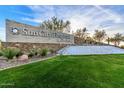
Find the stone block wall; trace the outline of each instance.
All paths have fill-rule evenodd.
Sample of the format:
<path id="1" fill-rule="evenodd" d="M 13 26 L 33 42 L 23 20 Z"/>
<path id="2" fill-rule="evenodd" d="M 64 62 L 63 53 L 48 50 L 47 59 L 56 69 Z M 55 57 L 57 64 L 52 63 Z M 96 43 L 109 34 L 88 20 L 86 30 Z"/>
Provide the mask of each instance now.
<path id="1" fill-rule="evenodd" d="M 43 43 L 27 43 L 13 42 L 2 42 L 2 46 L 5 47 L 15 47 L 19 48 L 23 51 L 28 51 L 33 48 L 38 48 L 45 49 L 43 48 L 52 49 L 55 51 L 56 51 L 68 45 L 66 44 L 57 44 Z"/>

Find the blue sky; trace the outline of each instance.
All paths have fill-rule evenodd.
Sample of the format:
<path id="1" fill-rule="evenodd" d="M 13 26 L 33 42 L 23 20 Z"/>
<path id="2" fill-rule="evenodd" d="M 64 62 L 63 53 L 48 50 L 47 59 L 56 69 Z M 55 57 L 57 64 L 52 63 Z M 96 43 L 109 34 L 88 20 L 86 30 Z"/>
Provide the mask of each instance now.
<path id="1" fill-rule="evenodd" d="M 124 34 L 124 6 L 115 5 L 107 6 L 101 6 L 89 5 L 91 6 L 85 5 L 78 5 L 70 6 L 72 5 L 66 6 L 61 5 L 55 6 L 42 6 L 44 5 L 36 6 L 37 5 L 31 6 L 23 6 L 15 5 L 7 6 L 1 5 L 0 8 L 0 39 L 5 41 L 5 19 L 7 19 L 16 20 L 16 21 L 37 26 L 45 20 L 49 19 L 54 16 L 64 20 L 69 20 L 71 23 L 71 30 L 75 31 L 76 29 L 80 28 L 87 27 L 89 33 L 93 33 L 95 29 L 99 29 L 103 28 L 106 30 L 107 34 L 111 36 L 116 33 L 118 32 Z"/>

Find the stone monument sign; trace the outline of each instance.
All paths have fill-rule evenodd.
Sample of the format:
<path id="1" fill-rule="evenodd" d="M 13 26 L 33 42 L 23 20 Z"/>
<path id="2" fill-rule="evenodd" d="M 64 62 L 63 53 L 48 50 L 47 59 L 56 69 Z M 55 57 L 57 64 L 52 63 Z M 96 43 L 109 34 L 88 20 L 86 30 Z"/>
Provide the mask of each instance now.
<path id="1" fill-rule="evenodd" d="M 64 44 L 73 44 L 74 42 L 74 36 L 72 35 L 60 32 L 52 31 L 48 31 L 44 30 L 39 27 L 29 25 L 17 22 L 10 20 L 7 19 L 6 22 L 6 42 L 23 42 L 27 43 L 25 42 L 30 43 L 49 43 Z"/>

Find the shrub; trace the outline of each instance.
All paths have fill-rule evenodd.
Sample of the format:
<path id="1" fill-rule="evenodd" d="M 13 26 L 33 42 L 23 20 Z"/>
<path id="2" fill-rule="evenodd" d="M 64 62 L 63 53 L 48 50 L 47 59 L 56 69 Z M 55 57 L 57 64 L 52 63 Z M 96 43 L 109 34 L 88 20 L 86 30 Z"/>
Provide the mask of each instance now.
<path id="1" fill-rule="evenodd" d="M 40 48 L 39 53 L 41 56 L 46 56 L 48 52 L 48 50 L 46 49 L 41 49 Z"/>
<path id="2" fill-rule="evenodd" d="M 50 53 L 52 53 L 52 54 L 56 52 L 52 49 L 49 49 Z"/>
<path id="3" fill-rule="evenodd" d="M 124 49 L 124 45 L 121 45 L 120 48 Z"/>
<path id="4" fill-rule="evenodd" d="M 29 53 L 28 56 L 31 57 L 37 55 L 38 53 L 37 49 L 31 49 L 30 51 L 29 49 Z"/>
<path id="5" fill-rule="evenodd" d="M 0 42 L 0 49 L 4 48 L 3 47 L 1 41 Z"/>
<path id="6" fill-rule="evenodd" d="M 0 49 L 0 56 L 2 56 L 2 51 Z"/>
<path id="7" fill-rule="evenodd" d="M 18 57 L 24 54 L 20 49 L 17 49 L 17 52 L 16 57 Z"/>
<path id="8" fill-rule="evenodd" d="M 2 56 L 6 57 L 8 59 L 13 59 L 13 57 L 18 56 L 20 53 L 21 52 L 20 49 L 16 48 L 6 48 L 2 49 Z"/>

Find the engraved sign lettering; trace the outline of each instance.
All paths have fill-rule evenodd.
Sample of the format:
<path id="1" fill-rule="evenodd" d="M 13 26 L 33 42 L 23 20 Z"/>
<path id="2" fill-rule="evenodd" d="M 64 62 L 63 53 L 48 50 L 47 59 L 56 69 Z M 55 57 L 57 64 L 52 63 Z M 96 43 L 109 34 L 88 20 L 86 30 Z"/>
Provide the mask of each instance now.
<path id="1" fill-rule="evenodd" d="M 43 30 L 39 27 L 37 27 L 29 25 L 24 24 L 9 20 L 6 20 L 6 41 L 9 42 L 23 42 L 38 43 L 60 43 L 69 44 L 73 44 L 74 42 L 74 36 L 72 35 L 60 32 L 52 31 L 45 31 Z"/>

